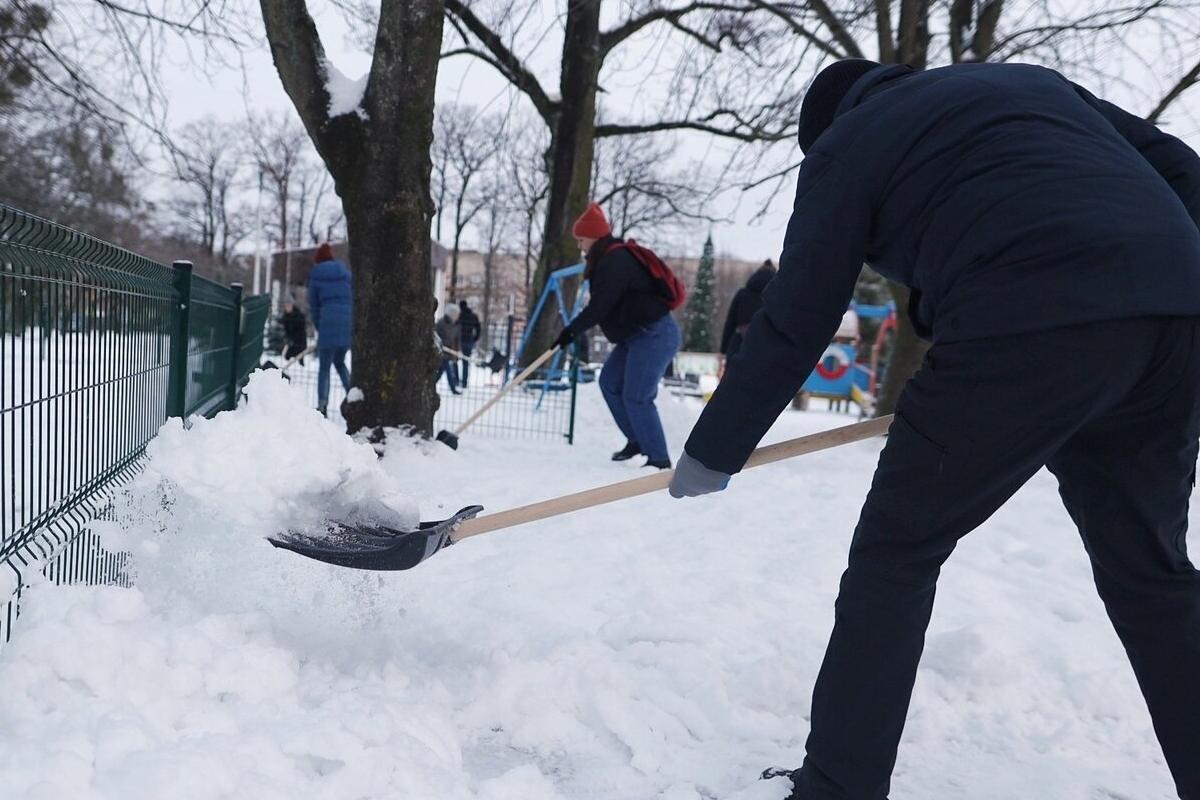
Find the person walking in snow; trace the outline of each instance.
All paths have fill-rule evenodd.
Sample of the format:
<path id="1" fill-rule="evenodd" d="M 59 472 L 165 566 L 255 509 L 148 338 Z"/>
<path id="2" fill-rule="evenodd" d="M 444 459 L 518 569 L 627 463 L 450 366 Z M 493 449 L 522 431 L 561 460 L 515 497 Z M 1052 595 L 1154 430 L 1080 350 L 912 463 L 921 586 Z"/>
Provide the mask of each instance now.
<path id="1" fill-rule="evenodd" d="M 314 266 L 309 276 L 308 289 L 308 304 L 314 327 L 318 335 L 317 351 L 318 357 L 318 411 L 326 416 L 329 396 L 330 367 L 335 368 L 345 390 L 350 391 L 351 376 L 344 362 L 351 345 L 353 312 L 353 294 L 351 274 L 345 264 L 335 258 L 330 243 L 322 243 L 314 255 Z"/>
<path id="2" fill-rule="evenodd" d="M 459 316 L 461 351 L 465 356 L 471 357 L 481 334 L 481 324 L 479 318 L 470 307 L 466 299 L 459 301 L 460 317 Z M 469 384 L 469 375 L 470 359 L 461 359 L 461 383 L 464 388 Z"/>
<path id="3" fill-rule="evenodd" d="M 672 465 L 655 400 L 660 380 L 681 345 L 681 335 L 656 280 L 621 239 L 613 237 L 611 227 L 600 207 L 592 202 L 573 225 L 573 233 L 586 260 L 584 276 L 590 283 L 589 304 L 561 333 L 555 344 L 563 348 L 596 324 L 615 346 L 601 371 L 598 384 L 617 426 L 627 439 L 626 446 L 612 455 L 614 461 L 624 461 L 643 453 L 647 457 L 646 466 L 667 470 Z"/>
<path id="4" fill-rule="evenodd" d="M 307 348 L 307 318 L 303 311 L 296 306 L 294 300 L 289 296 L 284 304 L 284 312 L 279 319 L 284 331 L 286 342 L 282 355 L 285 361 L 299 356 L 299 362 L 303 367 L 304 363 L 302 355 Z"/>
<path id="5" fill-rule="evenodd" d="M 1188 559 L 1185 541 L 1200 431 L 1200 157 L 1183 143 L 1048 69 L 1030 65 L 966 64 L 925 71 L 850 59 L 820 72 L 803 101 L 798 140 L 805 154 L 779 268 L 720 385 L 690 434 L 669 491 L 676 498 L 723 490 L 803 383 L 839 325 L 863 262 L 912 290 L 912 323 L 933 342 L 923 366 L 904 388 L 851 544 L 831 637 L 814 689 L 807 755 L 792 776 L 794 800 L 884 800 L 887 796 L 941 568 L 960 539 L 986 520 L 1044 465 L 1053 473 L 1093 566 L 1096 586 L 1134 669 L 1181 799 L 1200 798 L 1200 574 Z"/>
<path id="6" fill-rule="evenodd" d="M 446 377 L 451 393 L 456 395 L 460 394 L 457 367 L 460 360 L 444 351 L 446 349 L 459 351 L 461 346 L 460 307 L 453 303 L 449 303 L 443 315 L 435 325 L 435 331 L 443 348 L 441 373 Z"/>
<path id="7" fill-rule="evenodd" d="M 720 346 L 720 352 L 726 359 L 734 354 L 740 349 L 743 338 L 753 316 L 762 307 L 762 292 L 777 272 L 774 265 L 769 258 L 749 277 L 745 285 L 736 292 L 730 304 L 724 326 Z"/>

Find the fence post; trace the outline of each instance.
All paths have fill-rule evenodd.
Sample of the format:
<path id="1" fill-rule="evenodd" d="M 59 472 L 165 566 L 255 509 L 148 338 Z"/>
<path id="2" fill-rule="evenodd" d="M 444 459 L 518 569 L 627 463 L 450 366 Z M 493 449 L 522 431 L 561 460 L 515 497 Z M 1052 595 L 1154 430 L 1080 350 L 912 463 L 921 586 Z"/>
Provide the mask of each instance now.
<path id="1" fill-rule="evenodd" d="M 178 305 L 173 309 L 169 358 L 167 405 L 166 411 L 167 417 L 184 417 L 187 411 L 186 404 L 190 323 L 190 301 L 193 264 L 188 261 L 175 261 L 172 265 L 174 272 L 173 284 L 179 298 Z"/>
<path id="2" fill-rule="evenodd" d="M 234 314 L 231 349 L 231 370 L 228 405 L 230 409 L 236 409 L 238 400 L 240 371 L 239 366 L 243 327 L 243 308 L 244 288 L 242 282 L 231 283 L 230 287 L 234 294 Z"/>

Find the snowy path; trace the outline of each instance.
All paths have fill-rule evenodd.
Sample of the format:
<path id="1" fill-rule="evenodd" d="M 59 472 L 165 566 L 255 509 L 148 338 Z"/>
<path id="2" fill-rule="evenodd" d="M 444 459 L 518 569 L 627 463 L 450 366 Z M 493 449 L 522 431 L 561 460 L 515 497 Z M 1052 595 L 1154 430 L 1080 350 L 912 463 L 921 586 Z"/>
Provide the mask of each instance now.
<path id="1" fill-rule="evenodd" d="M 880 444 L 864 443 L 742 475 L 724 496 L 686 503 L 654 496 L 467 541 L 411 572 L 379 575 L 338 570 L 274 551 L 258 538 L 270 527 L 311 515 L 317 495 L 345 508 L 368 496 L 392 493 L 374 514 L 413 514 L 399 490 L 419 499 L 423 518 L 441 517 L 472 501 L 497 509 L 631 476 L 632 469 L 606 461 L 618 442 L 592 385 L 581 389 L 581 433 L 576 447 L 464 437 L 460 451 L 396 442 L 380 462 L 317 418 L 293 395 L 256 378 L 249 407 L 186 432 L 171 429 L 153 448 L 150 468 L 129 497 L 126 525 L 105 524 L 115 543 L 124 539 L 142 564 L 138 590 L 38 588 L 12 642 L 0 655 L 0 769 L 6 798 L 208 799 L 213 798 L 550 798 L 778 800 L 788 793 L 783 781 L 756 782 L 764 766 L 797 764 L 802 754 L 810 691 L 832 620 L 832 603 L 848 543 Z M 1086 558 L 1047 474 L 1042 473 L 1003 512 L 962 543 L 945 572 L 892 793 L 894 798 L 1153 800 L 1174 797 L 1135 682 L 1092 588 Z M 843 415 L 787 412 L 770 435 L 777 439 L 852 421 Z M 700 407 L 691 400 L 664 402 L 669 439 L 677 450 Z M 166 488 L 187 478 L 188 492 Z"/>

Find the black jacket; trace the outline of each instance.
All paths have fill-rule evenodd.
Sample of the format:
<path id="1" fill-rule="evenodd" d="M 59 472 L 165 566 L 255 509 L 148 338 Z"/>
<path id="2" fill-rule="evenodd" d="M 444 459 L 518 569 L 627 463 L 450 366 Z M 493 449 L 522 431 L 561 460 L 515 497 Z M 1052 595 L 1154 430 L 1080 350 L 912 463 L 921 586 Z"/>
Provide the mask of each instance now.
<path id="1" fill-rule="evenodd" d="M 298 307 L 293 307 L 292 311 L 284 313 L 281 318 L 287 341 L 293 349 L 298 348 L 302 350 L 307 347 L 307 322 L 305 314 Z"/>
<path id="2" fill-rule="evenodd" d="M 730 355 L 739 349 L 744 334 L 755 313 L 762 307 L 762 293 L 775 274 L 775 269 L 761 268 L 753 273 L 742 288 L 736 292 L 731 302 L 723 330 L 720 348 L 720 352 L 725 355 Z"/>
<path id="3" fill-rule="evenodd" d="M 461 334 L 461 341 L 465 346 L 468 342 L 472 345 L 479 340 L 481 332 L 481 323 L 479 318 L 471 308 L 463 308 L 461 312 L 459 321 Z"/>
<path id="4" fill-rule="evenodd" d="M 608 341 L 618 344 L 631 338 L 668 313 L 668 308 L 647 268 L 637 261 L 629 251 L 623 248 L 614 249 L 601 256 L 613 244 L 620 241 L 611 237 L 597 241 L 589 257 L 594 260 L 594 267 L 589 269 L 589 303 L 568 327 L 577 335 L 598 324 Z"/>
<path id="5" fill-rule="evenodd" d="M 917 72 L 902 66 L 882 66 L 859 78 L 842 101 L 834 121 L 803 161 L 777 277 L 764 294 L 764 307 L 751 324 L 743 346 L 689 438 L 685 450 L 711 469 L 734 473 L 805 380 L 839 324 L 864 261 L 885 276 L 913 288 L 912 315 L 920 330 L 939 343 L 1008 335 L 1103 320 L 1144 316 L 1200 315 L 1200 159 L 1190 148 L 1147 122 L 1093 96 L 1052 70 L 1030 65 L 974 64 Z"/>

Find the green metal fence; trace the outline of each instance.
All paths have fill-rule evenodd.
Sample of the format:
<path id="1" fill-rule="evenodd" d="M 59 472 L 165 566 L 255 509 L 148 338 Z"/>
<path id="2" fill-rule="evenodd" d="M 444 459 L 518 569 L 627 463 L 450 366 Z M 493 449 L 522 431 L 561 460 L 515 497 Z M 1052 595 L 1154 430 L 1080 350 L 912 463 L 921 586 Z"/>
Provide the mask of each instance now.
<path id="1" fill-rule="evenodd" d="M 123 554 L 104 550 L 86 526 L 106 513 L 112 491 L 135 472 L 146 446 L 169 416 L 208 415 L 235 405 L 239 388 L 259 360 L 270 301 L 264 296 L 243 299 L 241 286 L 225 287 L 195 275 L 186 261 L 166 266 L 46 220 L 0 204 L 0 642 L 8 640 L 23 587 L 37 570 L 56 583 L 84 582 L 127 583 Z M 17 587 L 10 599 L 5 590 Z"/>

